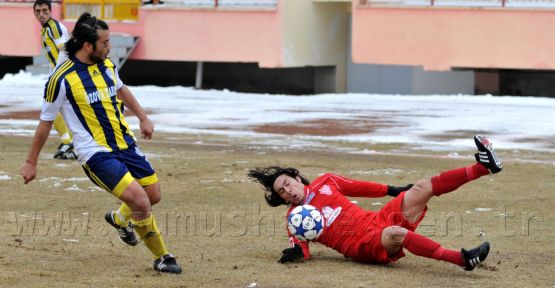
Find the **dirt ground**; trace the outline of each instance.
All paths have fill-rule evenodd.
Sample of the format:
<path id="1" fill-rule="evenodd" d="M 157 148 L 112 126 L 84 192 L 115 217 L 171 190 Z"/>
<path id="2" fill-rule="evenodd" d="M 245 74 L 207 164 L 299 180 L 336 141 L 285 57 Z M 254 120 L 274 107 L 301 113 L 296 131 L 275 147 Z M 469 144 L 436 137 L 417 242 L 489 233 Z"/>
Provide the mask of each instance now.
<path id="1" fill-rule="evenodd" d="M 152 258 L 144 246 L 129 247 L 120 242 L 116 232 L 103 221 L 104 213 L 119 206 L 117 199 L 92 185 L 76 161 L 51 160 L 57 139 L 50 139 L 40 159 L 38 180 L 23 186 L 18 170 L 31 143 L 30 137 L 0 136 L 0 222 L 0 281 L 2 287 L 89 287 L 249 287 L 480 287 L 555 287 L 555 180 L 555 154 L 526 151 L 499 151 L 505 162 L 505 170 L 500 174 L 484 177 L 442 197 L 432 199 L 427 216 L 418 231 L 452 249 L 471 248 L 486 240 L 491 242 L 492 250 L 484 265 L 469 273 L 450 264 L 418 257 L 407 252 L 407 257 L 387 266 L 358 264 L 319 244 L 310 246 L 314 257 L 310 261 L 285 265 L 276 263 L 282 249 L 287 247 L 283 217 L 287 207 L 271 208 L 265 204 L 260 188 L 245 177 L 249 168 L 276 164 L 297 167 L 310 179 L 331 171 L 348 177 L 401 185 L 432 176 L 440 171 L 473 163 L 471 150 L 451 158 L 447 152 L 417 151 L 390 145 L 379 146 L 330 142 L 317 149 L 268 146 L 253 144 L 250 140 L 211 136 L 158 134 L 153 141 L 140 141 L 140 146 L 156 169 L 162 184 L 163 198 L 154 211 L 171 252 L 176 255 L 184 270 L 182 275 L 159 274 L 152 270 Z M 390 197 L 372 199 L 352 198 L 365 209 L 378 210 Z M 377 151 L 370 154 L 352 154 L 357 148 Z"/>

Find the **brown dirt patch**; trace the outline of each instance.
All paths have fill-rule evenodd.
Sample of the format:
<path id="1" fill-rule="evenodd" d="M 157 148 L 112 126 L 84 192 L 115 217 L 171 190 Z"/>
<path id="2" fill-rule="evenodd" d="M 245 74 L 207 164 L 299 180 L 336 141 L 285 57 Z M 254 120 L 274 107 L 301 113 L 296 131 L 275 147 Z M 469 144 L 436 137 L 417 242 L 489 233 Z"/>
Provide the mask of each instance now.
<path id="1" fill-rule="evenodd" d="M 36 110 L 37 111 L 30 110 L 32 111 L 15 111 L 3 114 L 0 114 L 0 119 L 39 119 L 40 113 L 40 111 Z"/>
<path id="2" fill-rule="evenodd" d="M 525 143 L 533 142 L 537 143 L 541 143 L 550 148 L 555 148 L 555 137 L 533 138 L 535 137 L 524 137 L 516 140 L 516 142 Z"/>
<path id="3" fill-rule="evenodd" d="M 39 118 L 41 111 L 39 110 L 30 110 L 26 111 L 16 111 L 10 112 L 3 114 L 0 113 L 0 119 L 39 119 Z M 125 109 L 125 115 L 126 117 L 135 116 L 129 109 Z M 150 115 L 155 114 L 153 111 L 146 110 L 147 115 Z M 2 107 L 1 104 L 0 107 Z"/>
<path id="4" fill-rule="evenodd" d="M 398 124 L 386 121 L 373 119 L 344 119 L 340 120 L 320 119 L 300 122 L 290 123 L 267 124 L 254 127 L 252 130 L 259 133 L 282 134 L 291 135 L 298 134 L 311 135 L 332 136 L 358 134 L 374 133 L 377 128 L 391 127 Z"/>
<path id="5" fill-rule="evenodd" d="M 38 179 L 24 186 L 17 172 L 27 153 L 33 138 L 0 135 L 2 174 L 11 177 L 0 181 L 0 195 L 10 201 L 0 201 L 0 259 L 4 260 L 0 274 L 4 287 L 38 287 L 48 282 L 60 287 L 186 287 L 246 287 L 255 281 L 259 287 L 298 287 L 304 285 L 326 287 L 393 287 L 406 286 L 409 278 L 413 287 L 467 287 L 473 284 L 483 287 L 552 287 L 555 278 L 544 271 L 555 271 L 555 249 L 553 245 L 555 212 L 549 204 L 554 202 L 553 165 L 507 162 L 503 172 L 466 184 L 457 191 L 432 199 L 424 221 L 417 231 L 433 239 L 449 249 L 471 248 L 486 240 L 491 242 L 492 249 L 484 267 L 467 272 L 451 264 L 419 257 L 409 253 L 397 262 L 386 266 L 358 264 L 319 244 L 311 244 L 312 260 L 282 266 L 277 260 L 288 243 L 283 222 L 287 207 L 272 208 L 265 204 L 261 187 L 247 179 L 246 174 L 250 168 L 278 164 L 297 167 L 310 179 L 329 171 L 353 178 L 397 185 L 410 183 L 445 170 L 470 164 L 472 159 L 437 158 L 395 155 L 355 155 L 333 150 L 304 150 L 283 152 L 260 146 L 255 149 L 248 142 L 239 143 L 226 137 L 179 134 L 165 135 L 177 140 L 170 141 L 158 133 L 155 141 L 140 141 L 139 145 L 153 163 L 162 184 L 162 200 L 153 209 L 170 251 L 176 255 L 184 270 L 182 275 L 156 274 L 152 268 L 152 257 L 142 243 L 135 247 L 125 246 L 120 240 L 115 230 L 105 223 L 103 213 L 118 207 L 119 201 L 108 193 L 95 190 L 76 161 L 58 161 L 50 157 L 58 142 L 48 140 L 41 156 Z M 391 201 L 391 197 L 369 199 L 355 198 L 364 209 L 378 209 L 371 203 Z M 401 173 L 394 175 L 380 172 L 390 168 L 399 169 Z M 489 207 L 495 209 L 488 212 L 475 212 L 475 207 Z M 501 212 L 508 216 L 505 223 L 500 223 Z M 362 176 L 357 171 L 377 172 Z M 484 231 L 486 236 L 479 237 L 478 231 Z M 388 152 L 373 146 L 378 152 Z"/>

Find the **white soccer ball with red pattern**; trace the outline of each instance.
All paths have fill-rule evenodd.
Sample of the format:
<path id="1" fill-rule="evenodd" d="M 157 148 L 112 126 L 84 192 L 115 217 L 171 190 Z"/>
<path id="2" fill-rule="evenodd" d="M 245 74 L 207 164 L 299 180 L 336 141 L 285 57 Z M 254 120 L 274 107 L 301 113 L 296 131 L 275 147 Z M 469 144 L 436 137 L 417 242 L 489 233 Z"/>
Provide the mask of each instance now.
<path id="1" fill-rule="evenodd" d="M 288 231 L 298 239 L 302 241 L 307 241 L 316 240 L 322 233 L 324 229 L 324 218 L 320 211 L 313 206 L 309 205 L 301 205 L 303 206 L 298 206 L 293 209 L 288 216 Z"/>

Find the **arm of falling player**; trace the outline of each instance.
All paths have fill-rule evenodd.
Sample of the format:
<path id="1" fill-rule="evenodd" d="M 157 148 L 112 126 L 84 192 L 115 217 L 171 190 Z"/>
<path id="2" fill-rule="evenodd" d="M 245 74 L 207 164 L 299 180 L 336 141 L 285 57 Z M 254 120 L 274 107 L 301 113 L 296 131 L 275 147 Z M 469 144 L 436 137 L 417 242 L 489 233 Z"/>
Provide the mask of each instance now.
<path id="1" fill-rule="evenodd" d="M 333 174 L 329 174 L 330 179 L 337 185 L 339 192 L 346 196 L 357 197 L 365 197 L 372 198 L 383 197 L 387 195 L 389 185 L 375 182 L 356 180 Z"/>

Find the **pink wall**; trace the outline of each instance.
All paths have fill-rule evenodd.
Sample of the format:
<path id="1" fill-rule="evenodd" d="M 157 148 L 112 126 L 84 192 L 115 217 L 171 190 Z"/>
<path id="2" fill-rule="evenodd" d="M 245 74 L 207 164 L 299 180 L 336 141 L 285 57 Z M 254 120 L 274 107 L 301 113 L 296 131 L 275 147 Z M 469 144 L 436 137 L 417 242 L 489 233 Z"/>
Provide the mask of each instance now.
<path id="1" fill-rule="evenodd" d="M 355 63 L 395 64 L 402 65 L 420 65 L 429 70 L 444 70 L 454 67 L 536 69 L 555 69 L 555 14 L 555 10 L 480 9 L 450 8 L 384 8 L 361 6 L 355 1 L 353 5 L 352 23 L 352 56 Z M 140 36 L 141 42 L 130 58 L 148 60 L 248 62 L 257 62 L 263 67 L 282 67 L 285 47 L 295 43 L 283 43 L 284 33 L 283 5 L 280 0 L 278 10 L 167 9 L 140 8 L 140 21 L 136 23 L 110 22 L 111 31 Z M 4 20 L 0 28 L 0 55 L 17 56 L 31 56 L 40 54 L 40 27 L 33 14 L 31 4 L 11 4 L 1 3 L 0 8 L 0 19 Z M 59 5 L 53 4 L 53 16 L 60 19 L 61 9 Z M 71 32 L 74 22 L 63 21 Z"/>
<path id="2" fill-rule="evenodd" d="M 445 70 L 454 67 L 504 68 L 529 69 L 555 69 L 555 10 L 548 11 L 497 9 L 482 9 L 412 8 L 372 8 L 357 5 L 355 1 L 353 5 L 352 49 L 353 61 L 359 63 L 412 65 L 421 65 L 430 70 Z"/>
<path id="3" fill-rule="evenodd" d="M 188 61 L 256 62 L 265 67 L 281 67 L 283 60 L 281 15 L 279 10 L 227 10 L 205 9 L 156 9 L 140 8 L 140 21 L 136 23 L 116 22 L 109 22 L 111 32 L 130 34 L 141 38 L 139 44 L 131 56 L 132 59 L 153 60 Z M 4 39 L 0 44 L 0 55 L 17 56 L 31 56 L 40 54 L 40 26 L 34 17 L 32 10 L 32 4 L 0 4 L 0 19 L 3 19 L 3 25 L 0 25 L 0 39 Z M 53 4 L 53 18 L 61 19 L 61 9 L 59 5 Z M 73 28 L 74 21 L 63 21 L 70 32 Z"/>
<path id="4" fill-rule="evenodd" d="M 38 55 L 41 49 L 40 42 L 40 26 L 33 13 L 32 3 L 21 4 L 11 3 L 7 4 L 5 3 L 0 5 L 0 18 L 3 22 L 3 25 L 0 25 L 0 50 L 0 55 L 17 56 L 25 56 Z M 61 10 L 59 5 L 52 5 L 54 18 L 59 17 Z"/>
<path id="5" fill-rule="evenodd" d="M 266 11 L 204 10 L 152 10 L 142 9 L 140 15 L 143 20 L 144 31 L 140 34 L 143 45 L 139 46 L 133 58 L 160 60 L 193 61 L 251 62 L 259 62 L 261 66 L 270 67 L 279 67 L 282 63 L 282 29 L 278 11 Z"/>

